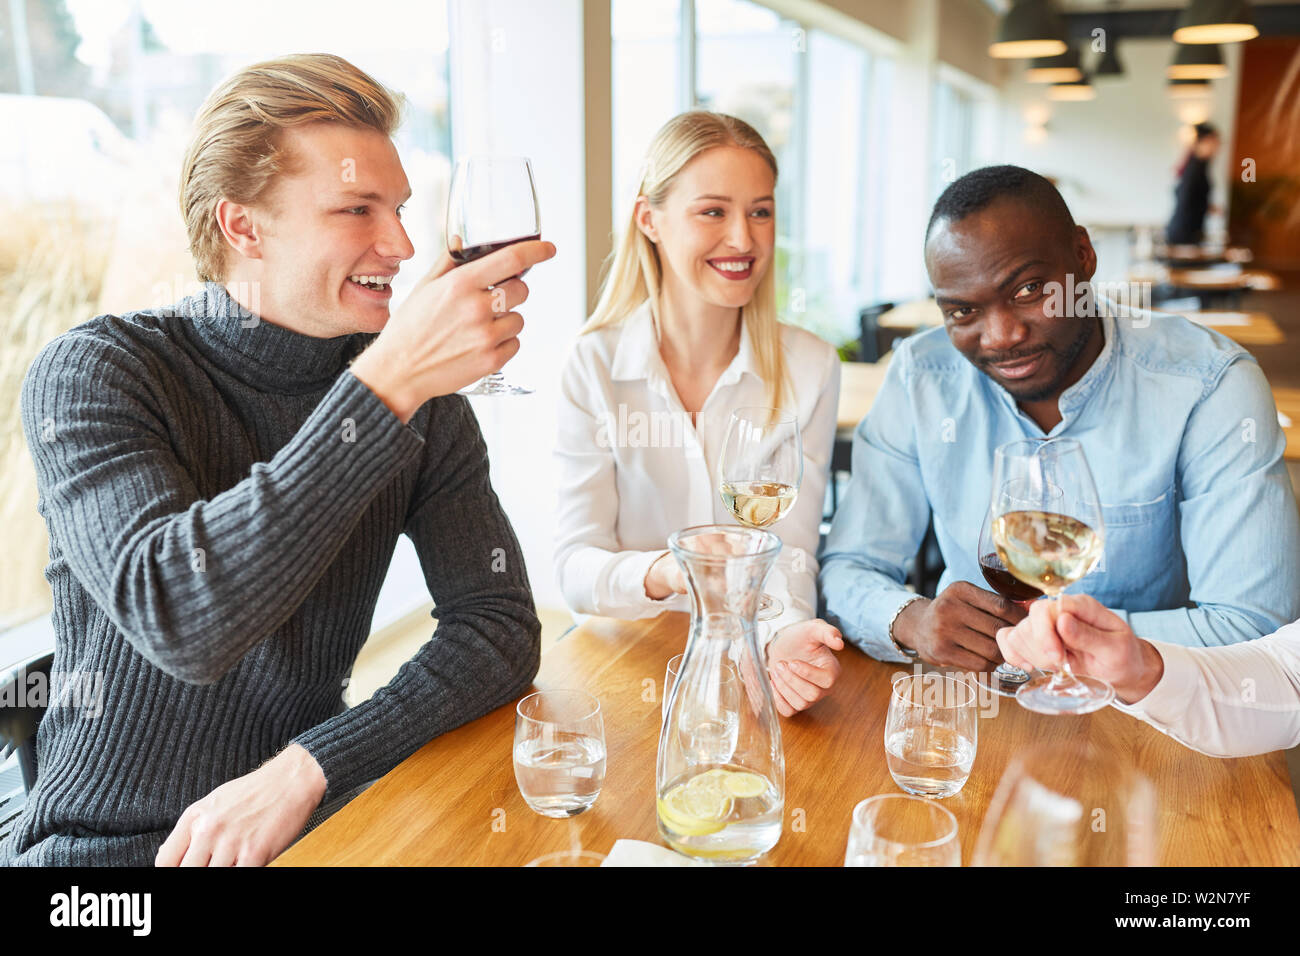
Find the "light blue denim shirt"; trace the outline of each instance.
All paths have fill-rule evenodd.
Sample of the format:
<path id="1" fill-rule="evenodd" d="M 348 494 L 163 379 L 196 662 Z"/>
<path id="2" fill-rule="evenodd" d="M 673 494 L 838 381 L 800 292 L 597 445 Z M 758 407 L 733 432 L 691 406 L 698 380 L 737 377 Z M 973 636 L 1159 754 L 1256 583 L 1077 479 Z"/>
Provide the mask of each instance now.
<path id="1" fill-rule="evenodd" d="M 1090 369 L 1058 399 L 1062 420 L 1047 435 L 1077 439 L 1085 450 L 1103 506 L 1105 554 L 1097 569 L 1069 590 L 1089 594 L 1126 618 L 1139 636 L 1190 646 L 1224 645 L 1254 639 L 1300 617 L 1300 519 L 1283 458 L 1284 442 L 1271 392 L 1255 359 L 1223 335 L 1176 316 L 1117 309 L 1106 303 L 1103 310 L 1104 348 Z M 900 342 L 873 408 L 854 433 L 851 482 L 824 545 L 819 579 L 827 618 L 864 651 L 881 660 L 906 661 L 887 637 L 888 626 L 907 597 L 904 565 L 916 555 L 931 513 L 946 567 L 938 588 L 963 580 L 988 589 L 978 566 L 978 538 L 990 499 L 994 452 L 1001 443 L 1045 434 L 1005 390 L 958 353 L 942 327 Z"/>

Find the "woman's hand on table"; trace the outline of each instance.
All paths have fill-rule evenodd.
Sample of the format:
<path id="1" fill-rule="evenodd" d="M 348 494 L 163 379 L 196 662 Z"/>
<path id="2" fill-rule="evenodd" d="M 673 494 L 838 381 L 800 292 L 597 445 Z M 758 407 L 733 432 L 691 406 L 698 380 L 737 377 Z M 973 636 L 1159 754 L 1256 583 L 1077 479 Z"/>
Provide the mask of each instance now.
<path id="1" fill-rule="evenodd" d="M 995 639 L 1007 663 L 1027 669 L 1059 670 L 1067 659 L 1074 672 L 1105 680 L 1115 689 L 1117 697 L 1126 704 L 1137 703 L 1153 689 L 1163 674 L 1163 661 L 1154 645 L 1137 637 L 1123 620 L 1090 596 L 1065 594 L 1056 601 L 1039 600 L 1030 605 L 1028 617 L 1015 626 L 1000 628 Z"/>
<path id="2" fill-rule="evenodd" d="M 838 629 L 823 620 L 813 619 L 785 626 L 770 643 L 767 649 L 768 670 L 778 711 L 787 717 L 806 709 L 827 695 L 840 674 L 840 666 L 834 652 L 844 649 L 844 642 Z"/>
<path id="3" fill-rule="evenodd" d="M 685 575 L 681 567 L 671 552 L 664 552 L 648 569 L 644 579 L 644 591 L 651 600 L 661 600 L 676 594 L 687 594 L 687 585 Z"/>

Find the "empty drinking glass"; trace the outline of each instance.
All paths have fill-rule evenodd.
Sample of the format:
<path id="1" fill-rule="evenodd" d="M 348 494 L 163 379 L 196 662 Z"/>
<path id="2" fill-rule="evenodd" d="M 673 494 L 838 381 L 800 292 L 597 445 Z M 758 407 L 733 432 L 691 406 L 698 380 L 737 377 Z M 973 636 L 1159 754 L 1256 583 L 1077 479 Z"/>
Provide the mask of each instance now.
<path id="1" fill-rule="evenodd" d="M 906 792 L 925 797 L 943 798 L 959 793 L 968 778 L 976 754 L 978 734 L 978 710 L 975 689 L 965 681 L 935 673 L 903 675 L 894 681 L 885 728 L 885 746 L 889 770 L 896 783 Z"/>
<path id="2" fill-rule="evenodd" d="M 606 749 L 600 702 L 592 695 L 576 690 L 539 691 L 526 697 L 517 706 L 513 756 L 516 779 L 524 801 L 537 813 L 551 817 L 570 817 L 589 809 L 599 795 L 605 777 Z"/>
<path id="3" fill-rule="evenodd" d="M 905 867 L 928 866 L 958 867 L 962 863 L 956 818 L 948 810 L 933 802 L 917 797 L 898 794 L 871 796 L 854 807 L 844 863 L 845 867 L 890 866 Z"/>
<path id="4" fill-rule="evenodd" d="M 668 663 L 666 669 L 661 702 L 661 720 L 666 719 L 670 704 L 673 690 L 680 674 L 680 669 L 684 654 L 678 654 L 671 658 Z M 722 674 L 720 680 L 720 697 L 725 700 L 734 700 L 738 702 L 741 689 L 737 682 L 737 676 L 734 666 L 729 665 Z"/>
<path id="5" fill-rule="evenodd" d="M 1157 862 L 1157 807 L 1154 787 L 1124 754 L 1081 739 L 1033 747 L 1018 754 L 1005 772 L 986 813 L 972 860 L 974 866 L 1154 866 Z"/>

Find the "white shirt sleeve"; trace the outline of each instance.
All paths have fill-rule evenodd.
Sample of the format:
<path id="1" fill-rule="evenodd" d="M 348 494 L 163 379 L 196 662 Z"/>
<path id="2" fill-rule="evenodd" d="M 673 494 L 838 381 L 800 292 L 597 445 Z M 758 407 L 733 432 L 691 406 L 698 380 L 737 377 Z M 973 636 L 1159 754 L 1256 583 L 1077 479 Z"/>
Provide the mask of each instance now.
<path id="1" fill-rule="evenodd" d="M 599 377 L 587 368 L 583 349 L 575 349 L 561 378 L 556 455 L 559 474 L 559 497 L 556 514 L 555 571 L 559 588 L 572 612 L 630 619 L 658 616 L 663 610 L 680 609 L 681 600 L 672 596 L 658 602 L 645 596 L 644 579 L 649 567 L 668 547 L 656 551 L 619 550 L 616 529 L 620 505 L 607 403 L 598 397 Z"/>
<path id="2" fill-rule="evenodd" d="M 821 361 L 797 367 L 791 361 L 790 376 L 798 391 L 811 395 L 812 413 L 801 425 L 804 470 L 797 502 L 787 517 L 772 529 L 782 538 L 783 547 L 775 566 L 767 579 L 766 590 L 785 605 L 781 616 L 768 623 L 763 637 L 770 642 L 785 626 L 815 618 L 817 614 L 817 554 L 827 484 L 837 425 L 841 369 L 838 355 L 833 348 L 824 345 L 819 351 Z"/>
<path id="3" fill-rule="evenodd" d="M 1152 641 L 1165 663 L 1162 678 L 1146 697 L 1132 705 L 1115 704 L 1116 708 L 1140 718 L 1186 746 L 1214 757 L 1239 757 L 1266 753 L 1300 744 L 1300 621 L 1259 639 L 1222 647 L 1192 647 Z"/>

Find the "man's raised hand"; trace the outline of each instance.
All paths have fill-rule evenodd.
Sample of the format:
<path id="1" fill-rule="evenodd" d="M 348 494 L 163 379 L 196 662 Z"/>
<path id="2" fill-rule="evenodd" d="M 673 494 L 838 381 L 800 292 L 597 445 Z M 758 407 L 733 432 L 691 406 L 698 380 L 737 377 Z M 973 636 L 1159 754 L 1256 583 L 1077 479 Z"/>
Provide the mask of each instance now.
<path id="1" fill-rule="evenodd" d="M 528 286 L 516 276 L 555 255 L 555 245 L 543 240 L 520 241 L 458 268 L 445 252 L 433 269 L 420 280 L 371 346 L 351 365 L 352 374 L 371 389 L 404 424 L 429 399 L 454 392 L 499 369 L 517 353 L 524 319 L 514 310 L 528 298 Z"/>

